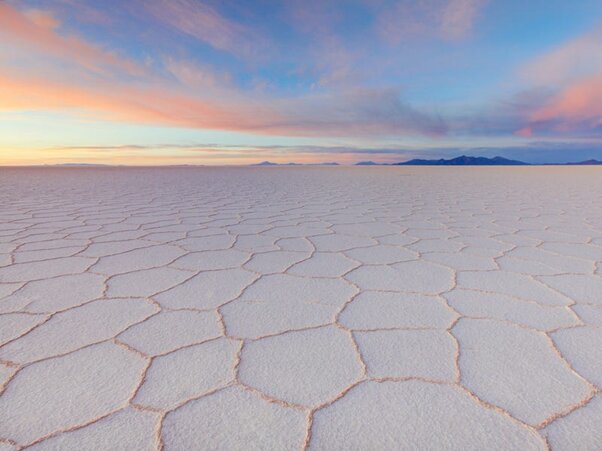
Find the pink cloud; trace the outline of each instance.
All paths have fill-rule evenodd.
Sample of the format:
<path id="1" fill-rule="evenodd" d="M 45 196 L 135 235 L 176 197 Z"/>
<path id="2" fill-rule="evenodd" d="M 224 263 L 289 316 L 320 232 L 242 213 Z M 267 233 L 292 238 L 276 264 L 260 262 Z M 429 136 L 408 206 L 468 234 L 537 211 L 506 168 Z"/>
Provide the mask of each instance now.
<path id="1" fill-rule="evenodd" d="M 539 86 L 561 85 L 591 75 L 602 73 L 602 27 L 600 26 L 590 32 L 569 41 L 536 58 L 521 69 L 520 74 L 525 80 L 534 85 Z"/>
<path id="2" fill-rule="evenodd" d="M 464 38 L 471 32 L 480 11 L 488 0 L 398 0 L 390 7 L 382 8 L 377 19 L 378 31 L 385 40 L 393 44 L 397 44 L 407 38 L 421 36 L 436 37 L 449 40 L 455 40 Z"/>
<path id="3" fill-rule="evenodd" d="M 20 10 L 0 3 L 0 36 L 10 42 L 14 58 L 0 62 L 0 110 L 65 110 L 77 115 L 126 122 L 207 129 L 249 132 L 270 135 L 309 136 L 340 136 L 418 134 L 435 135 L 445 133 L 445 126 L 440 119 L 421 112 L 402 102 L 398 91 L 385 89 L 347 89 L 328 94 L 294 97 L 274 97 L 261 92 L 243 92 L 230 83 L 226 75 L 220 75 L 210 68 L 168 58 L 161 73 L 153 73 L 137 63 L 94 45 L 79 36 L 62 36 L 60 27 L 47 20 L 33 20 Z"/>
<path id="4" fill-rule="evenodd" d="M 531 123 L 541 126 L 552 122 L 552 128 L 558 131 L 570 131 L 596 128 L 602 125 L 602 74 L 577 81 L 564 88 L 556 95 L 551 98 L 549 102 L 535 110 L 530 116 Z"/>
<path id="5" fill-rule="evenodd" d="M 75 36 L 62 36 L 56 30 L 61 23 L 50 13 L 38 10 L 22 12 L 7 3 L 0 3 L 0 36 L 6 42 L 10 42 L 26 51 L 32 51 L 41 52 L 45 58 L 52 57 L 67 60 L 78 64 L 93 72 L 106 73 L 118 69 L 132 75 L 139 75 L 144 71 L 140 66 L 113 53 L 91 44 Z"/>
<path id="6" fill-rule="evenodd" d="M 216 49 L 224 51 L 240 56 L 259 56 L 260 47 L 267 45 L 266 41 L 261 38 L 257 32 L 237 22 L 228 19 L 220 14 L 216 9 L 205 3 L 192 0 L 152 0 L 141 2 L 141 7 L 160 21 L 165 23 L 183 33 L 205 42 Z"/>
<path id="7" fill-rule="evenodd" d="M 479 12 L 486 2 L 486 0 L 449 0 L 442 13 L 440 17 L 440 29 L 443 36 L 452 39 L 461 39 L 471 32 Z"/>
<path id="8" fill-rule="evenodd" d="M 526 115 L 528 128 L 534 133 L 541 132 L 588 132 L 602 125 L 602 27 L 598 27 L 590 32 L 571 40 L 540 56 L 521 69 L 520 75 L 535 87 L 549 93 L 547 97 L 528 108 Z"/>

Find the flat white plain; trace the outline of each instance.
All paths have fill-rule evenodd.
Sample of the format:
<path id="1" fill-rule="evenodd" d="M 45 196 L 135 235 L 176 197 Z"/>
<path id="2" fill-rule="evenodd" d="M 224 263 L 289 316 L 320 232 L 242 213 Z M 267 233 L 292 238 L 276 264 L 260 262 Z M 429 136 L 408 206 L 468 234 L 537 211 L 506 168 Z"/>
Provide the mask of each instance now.
<path id="1" fill-rule="evenodd" d="M 459 449 L 602 449 L 602 354 L 602 167 L 501 167 L 489 168 L 352 167 L 190 168 L 3 168 L 0 177 L 0 449 L 78 450 L 83 449 Z"/>

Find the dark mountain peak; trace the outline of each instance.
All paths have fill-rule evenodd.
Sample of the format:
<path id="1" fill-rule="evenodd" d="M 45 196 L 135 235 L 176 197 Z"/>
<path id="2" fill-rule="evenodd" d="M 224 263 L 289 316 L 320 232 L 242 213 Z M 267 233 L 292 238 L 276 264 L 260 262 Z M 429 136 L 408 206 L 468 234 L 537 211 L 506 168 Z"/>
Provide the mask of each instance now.
<path id="1" fill-rule="evenodd" d="M 527 165 L 529 164 L 521 161 L 508 159 L 498 156 L 491 158 L 476 156 L 477 157 L 463 155 L 450 159 L 441 159 L 435 160 L 419 159 L 415 159 L 400 163 L 396 163 L 396 165 L 416 165 L 449 166 L 471 166 L 475 165 L 482 166 L 507 165 Z"/>

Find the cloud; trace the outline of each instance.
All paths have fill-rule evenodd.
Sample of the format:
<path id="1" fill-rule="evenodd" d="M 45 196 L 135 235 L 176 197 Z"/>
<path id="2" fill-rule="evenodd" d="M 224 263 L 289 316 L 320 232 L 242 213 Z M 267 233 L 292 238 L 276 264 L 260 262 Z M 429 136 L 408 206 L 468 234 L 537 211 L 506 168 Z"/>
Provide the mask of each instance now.
<path id="1" fill-rule="evenodd" d="M 543 93 L 538 101 L 525 110 L 526 123 L 517 133 L 525 135 L 544 133 L 562 133 L 585 134 L 602 132 L 602 27 L 598 26 L 590 32 L 571 40 L 540 56 L 521 69 L 520 75 Z"/>
<path id="2" fill-rule="evenodd" d="M 180 32 L 204 42 L 216 49 L 240 56 L 246 57 L 259 55 L 260 47 L 264 47 L 268 44 L 256 31 L 237 22 L 229 19 L 220 14 L 218 10 L 206 3 L 193 0 L 150 0 L 140 2 L 140 8 L 153 16 L 157 20 L 167 24 Z"/>
<path id="3" fill-rule="evenodd" d="M 444 8 L 440 18 L 440 29 L 443 36 L 452 39 L 460 39 L 469 34 L 472 30 L 476 19 L 480 10 L 485 4 L 487 0 L 449 0 L 447 4 Z"/>
<path id="4" fill-rule="evenodd" d="M 561 85 L 575 81 L 584 77 L 602 73 L 602 26 L 598 26 L 591 31 L 568 41 L 541 55 L 521 68 L 520 73 L 521 77 L 532 85 L 548 87 Z"/>
<path id="5" fill-rule="evenodd" d="M 0 76 L 1 110 L 65 110 L 95 118 L 138 123 L 206 129 L 249 132 L 270 135 L 311 136 L 345 136 L 417 134 L 439 135 L 447 131 L 442 119 L 417 110 L 402 101 L 399 91 L 385 88 L 349 89 L 304 96 L 276 96 L 239 90 L 210 70 L 188 62 L 167 58 L 165 69 L 170 77 L 148 72 L 137 63 L 100 48 L 76 36 L 64 37 L 60 31 L 32 21 L 23 12 L 2 3 L 0 24 L 5 26 L 0 33 L 18 46 L 13 49 L 19 55 L 15 62 L 3 64 Z M 75 66 L 66 71 L 66 65 Z"/>
<path id="6" fill-rule="evenodd" d="M 472 30 L 481 8 L 485 5 L 487 0 L 397 0 L 392 5 L 381 8 L 377 20 L 378 31 L 385 40 L 392 44 L 397 44 L 408 38 L 417 37 L 431 37 L 449 40 L 457 40 L 466 37 Z"/>
<path id="7" fill-rule="evenodd" d="M 597 130 L 602 131 L 602 74 L 572 82 L 551 98 L 548 102 L 534 110 L 529 117 L 529 128 L 534 129 L 549 129 L 562 132 L 587 131 Z"/>
<path id="8" fill-rule="evenodd" d="M 115 69 L 130 75 L 139 75 L 143 73 L 143 69 L 140 65 L 136 64 L 98 46 L 92 44 L 76 36 L 62 36 L 57 30 L 61 24 L 50 12 L 39 10 L 20 11 L 9 4 L 0 2 L 0 36 L 6 47 L 19 48 L 19 53 L 24 53 L 23 57 L 27 57 L 27 52 L 35 51 L 45 59 L 51 57 L 76 64 L 92 72 L 109 74 Z"/>

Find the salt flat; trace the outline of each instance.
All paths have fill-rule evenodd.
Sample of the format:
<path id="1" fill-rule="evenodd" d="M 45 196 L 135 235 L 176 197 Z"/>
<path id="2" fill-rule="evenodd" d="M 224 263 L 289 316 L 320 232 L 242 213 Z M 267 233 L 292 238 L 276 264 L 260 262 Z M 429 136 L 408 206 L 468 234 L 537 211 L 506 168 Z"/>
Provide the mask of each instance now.
<path id="1" fill-rule="evenodd" d="M 602 450 L 602 167 L 443 168 L 397 167 L 283 167 L 279 168 L 80 168 L 0 169 L 0 449 L 80 450 L 197 449 L 433 449 Z"/>

